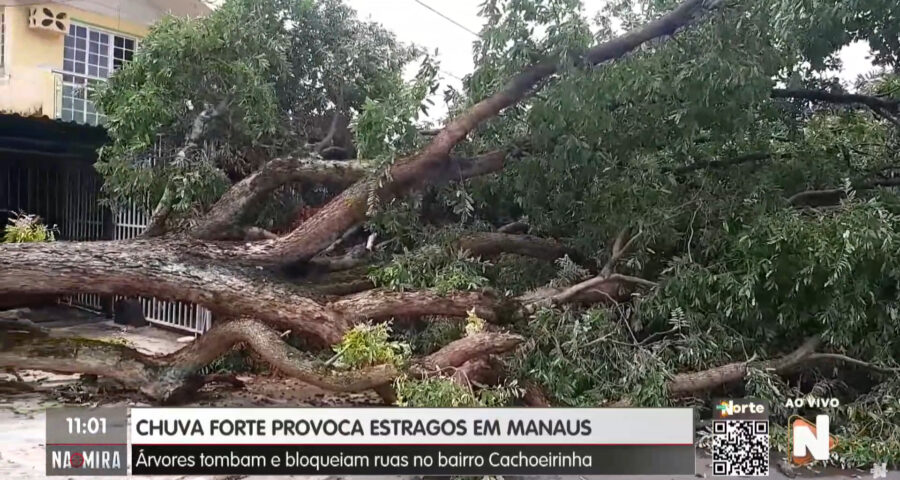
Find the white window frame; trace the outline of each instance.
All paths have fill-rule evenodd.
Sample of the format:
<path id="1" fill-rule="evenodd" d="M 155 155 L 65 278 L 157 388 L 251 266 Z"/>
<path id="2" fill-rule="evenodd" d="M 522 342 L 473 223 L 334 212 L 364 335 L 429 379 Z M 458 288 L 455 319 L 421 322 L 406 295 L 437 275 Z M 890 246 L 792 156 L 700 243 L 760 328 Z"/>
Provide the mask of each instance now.
<path id="1" fill-rule="evenodd" d="M 60 99 L 57 117 L 66 120 L 95 125 L 104 123 L 105 116 L 96 111 L 94 104 L 88 98 L 90 90 L 89 85 L 107 81 L 109 77 L 115 71 L 115 62 L 116 42 L 117 38 L 132 42 L 132 58 L 138 47 L 138 38 L 132 36 L 82 23 L 73 20 L 70 24 L 70 29 L 85 28 L 84 48 L 77 48 L 77 43 L 80 38 L 75 38 L 75 45 L 69 47 L 67 42 L 64 47 L 63 62 L 63 69 L 54 72 L 60 75 Z M 100 46 L 106 51 L 91 52 L 91 37 L 94 33 L 107 36 L 108 44 Z M 77 57 L 67 55 L 70 49 L 84 50 L 84 62 L 76 62 Z M 105 68 L 102 64 L 91 64 L 90 59 L 91 55 L 106 56 L 106 62 Z M 84 72 L 77 72 L 75 67 L 76 63 L 82 63 Z M 91 67 L 98 68 L 96 74 L 89 73 Z M 83 108 L 74 108 L 78 102 L 83 102 Z M 73 95 L 65 95 L 66 89 L 71 89 Z M 105 69 L 106 77 L 101 74 L 101 69 Z M 70 99 L 70 106 L 66 108 L 67 99 Z M 70 38 L 72 34 L 66 33 L 66 39 Z"/>
<path id="2" fill-rule="evenodd" d="M 5 7 L 0 5 L 0 75 L 5 74 L 6 64 L 8 60 L 5 51 L 6 47 L 6 40 L 5 11 Z"/>

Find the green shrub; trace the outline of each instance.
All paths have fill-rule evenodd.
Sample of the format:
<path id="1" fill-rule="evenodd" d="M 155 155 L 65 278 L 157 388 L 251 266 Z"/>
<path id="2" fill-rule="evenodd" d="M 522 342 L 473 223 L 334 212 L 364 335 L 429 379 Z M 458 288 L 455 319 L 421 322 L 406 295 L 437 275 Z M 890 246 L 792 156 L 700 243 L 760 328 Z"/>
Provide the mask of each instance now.
<path id="1" fill-rule="evenodd" d="M 474 335 L 483 331 L 485 327 L 485 320 L 480 317 L 475 313 L 475 308 L 467 312 L 467 316 L 465 328 L 465 334 L 468 336 Z"/>
<path id="2" fill-rule="evenodd" d="M 55 240 L 53 229 L 41 223 L 39 217 L 35 215 L 19 214 L 14 218 L 10 218 L 3 237 L 3 243 L 17 243 L 46 242 Z"/>
<path id="3" fill-rule="evenodd" d="M 452 291 L 475 290 L 485 287 L 489 282 L 486 273 L 488 267 L 487 263 L 469 259 L 461 252 L 435 245 L 430 245 L 414 251 L 409 251 L 394 257 L 388 264 L 373 268 L 368 276 L 377 286 L 400 291 L 422 289 L 431 289 L 442 295 Z"/>
<path id="4" fill-rule="evenodd" d="M 416 354 L 425 355 L 432 353 L 451 342 L 460 338 L 464 335 L 464 323 L 461 319 L 453 318 L 432 317 L 424 320 L 425 326 L 423 330 L 410 329 L 404 332 L 403 337 L 404 341 L 408 343 Z"/>
<path id="5" fill-rule="evenodd" d="M 410 348 L 408 344 L 390 340 L 391 329 L 389 324 L 360 324 L 345 334 L 341 342 L 333 348 L 336 353 L 335 358 L 336 362 L 339 367 L 355 369 L 386 363 L 397 365 L 402 365 L 410 355 Z"/>
<path id="6" fill-rule="evenodd" d="M 397 405 L 403 407 L 500 407 L 509 405 L 512 400 L 521 396 L 521 390 L 515 382 L 488 388 L 484 388 L 474 391 L 461 385 L 446 377 L 431 377 L 423 379 L 412 379 L 406 376 L 402 376 L 395 381 L 395 390 L 398 398 Z"/>

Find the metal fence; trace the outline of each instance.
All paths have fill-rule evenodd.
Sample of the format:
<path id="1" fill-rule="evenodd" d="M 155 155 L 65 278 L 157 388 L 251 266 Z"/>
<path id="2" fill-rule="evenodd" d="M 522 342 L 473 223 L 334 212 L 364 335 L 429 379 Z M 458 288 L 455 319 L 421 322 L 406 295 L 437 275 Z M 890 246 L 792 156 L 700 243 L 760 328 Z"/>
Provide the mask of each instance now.
<path id="1" fill-rule="evenodd" d="M 47 225 L 55 228 L 57 238 L 62 241 L 92 241 L 108 239 L 129 239 L 138 236 L 147 224 L 149 217 L 147 210 L 141 206 L 129 205 L 116 208 L 111 218 L 112 232 L 104 232 L 104 224 L 109 211 L 99 204 L 101 179 L 90 164 L 74 163 L 68 164 L 12 161 L 0 158 L 0 213 L 4 214 L 0 221 L 0 226 L 5 227 L 7 216 L 20 212 L 39 215 Z M 153 323 L 197 334 L 205 332 L 211 325 L 211 313 L 204 308 L 188 303 L 163 301 L 151 298 L 140 298 L 146 319 Z M 81 294 L 60 298 L 61 303 L 99 312 L 103 310 L 103 297 L 92 294 Z"/>
<path id="2" fill-rule="evenodd" d="M 40 162 L 28 163 L 4 161 L 0 163 L 0 179 L 4 180 L 0 188 L 2 195 L 0 202 L 6 211 L 4 217 L 13 216 L 21 212 L 39 215 L 47 226 L 52 228 L 55 236 L 61 240 L 98 240 L 102 238 L 104 213 L 98 202 L 100 179 L 89 165 L 75 163 L 61 168 L 56 165 Z M 61 298 L 62 303 L 94 310 L 102 310 L 102 301 L 100 295 L 82 294 Z M 5 228 L 6 217 L 2 223 Z"/>
<path id="3" fill-rule="evenodd" d="M 0 186 L 0 192 L 4 193 L 3 204 L 12 215 L 19 212 L 39 215 L 48 226 L 54 228 L 56 236 L 63 240 L 97 240 L 102 238 L 104 213 L 98 202 L 100 186 L 100 179 L 90 167 L 75 165 L 57 169 L 47 165 L 23 165 L 17 162 L 0 162 L 0 179 L 5 179 L 5 185 Z"/>
<path id="4" fill-rule="evenodd" d="M 103 231 L 104 213 L 99 203 L 100 180 L 95 172 L 85 169 L 69 169 L 65 176 L 64 201 L 64 210 L 61 220 L 57 227 L 61 239 L 79 241 L 99 240 L 103 238 Z M 62 298 L 61 302 L 95 311 L 101 311 L 103 307 L 101 296 L 94 294 L 80 294 Z M 36 185 L 38 191 L 49 199 L 52 195 L 52 185 L 48 185 L 43 189 Z"/>
<path id="5" fill-rule="evenodd" d="M 211 328 L 211 313 L 205 308 L 190 303 L 164 301 L 153 298 L 140 297 L 140 299 L 146 319 L 153 323 L 194 333 L 200 334 Z M 149 220 L 149 208 L 132 204 L 128 204 L 116 209 L 114 222 L 115 226 L 114 235 L 115 239 L 120 240 L 135 238 L 143 231 Z"/>

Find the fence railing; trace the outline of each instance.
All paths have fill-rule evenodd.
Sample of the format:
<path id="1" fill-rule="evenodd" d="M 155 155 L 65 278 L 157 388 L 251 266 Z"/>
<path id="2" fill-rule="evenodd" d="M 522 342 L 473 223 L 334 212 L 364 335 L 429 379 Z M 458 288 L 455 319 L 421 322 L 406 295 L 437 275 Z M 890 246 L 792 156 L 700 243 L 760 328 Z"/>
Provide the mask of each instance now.
<path id="1" fill-rule="evenodd" d="M 192 304 L 181 302 L 164 301 L 153 298 L 140 297 L 145 317 L 149 322 L 194 333 L 201 334 L 211 327 L 211 313 L 205 308 Z M 114 224 L 115 222 L 114 238 L 120 240 L 135 238 L 143 231 L 149 220 L 148 208 L 131 204 L 119 206 L 116 210 Z"/>
<path id="2" fill-rule="evenodd" d="M 50 226 L 55 226 L 58 239 L 62 241 L 88 241 L 136 238 L 144 229 L 149 219 L 148 209 L 143 206 L 125 205 L 115 209 L 110 220 L 109 211 L 99 204 L 101 179 L 90 164 L 68 164 L 64 165 L 12 160 L 0 157 L 0 210 L 14 212 L 24 212 L 38 215 Z M 171 302 L 148 298 L 141 298 L 144 315 L 150 322 L 197 334 L 205 332 L 211 325 L 211 315 L 209 311 L 199 306 L 182 302 Z M 103 297 L 92 294 L 80 294 L 61 298 L 60 303 L 99 312 L 104 309 Z M 104 230 L 112 226 L 112 231 Z"/>
<path id="3" fill-rule="evenodd" d="M 51 164 L 39 162 L 23 162 L 0 159 L 0 204 L 7 214 L 3 215 L 4 221 L 0 228 L 5 228 L 6 215 L 14 215 L 21 212 L 39 215 L 45 224 L 54 229 L 54 235 L 61 240 L 98 240 L 103 238 L 104 213 L 99 204 L 100 179 L 89 165 L 71 164 L 60 168 Z M 61 298 L 62 303 L 94 310 L 102 310 L 102 301 L 99 295 L 84 294 Z"/>

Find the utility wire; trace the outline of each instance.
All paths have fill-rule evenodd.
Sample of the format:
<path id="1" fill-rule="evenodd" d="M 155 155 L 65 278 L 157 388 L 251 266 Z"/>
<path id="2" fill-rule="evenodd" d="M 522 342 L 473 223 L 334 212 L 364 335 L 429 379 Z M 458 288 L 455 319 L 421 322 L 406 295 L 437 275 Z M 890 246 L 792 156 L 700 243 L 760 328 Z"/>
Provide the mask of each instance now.
<path id="1" fill-rule="evenodd" d="M 424 7 L 460 28 L 473 35 L 480 38 L 480 35 L 465 26 L 439 11 L 419 0 L 414 0 L 415 2 Z M 440 71 L 448 76 L 461 82 L 465 81 L 461 77 L 441 68 Z"/>
<path id="2" fill-rule="evenodd" d="M 464 81 L 462 78 L 450 72 L 443 69 L 440 69 L 440 72 L 444 73 L 444 74 L 461 82 Z"/>
<path id="3" fill-rule="evenodd" d="M 415 2 L 431 11 L 462 29 L 475 36 L 480 38 L 480 35 L 472 30 L 451 18 L 420 0 L 414 0 Z"/>

